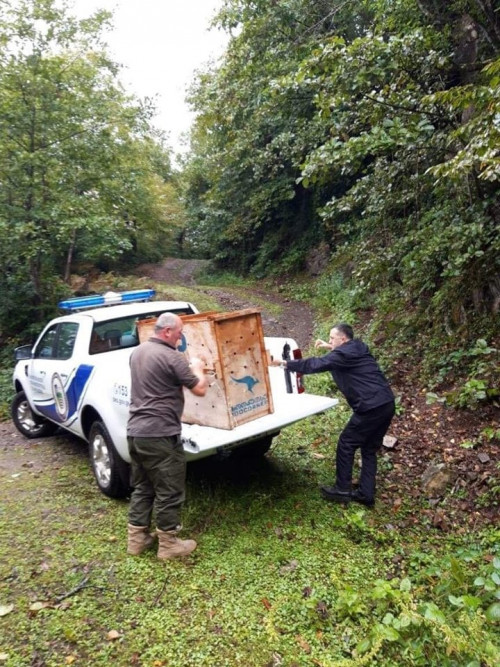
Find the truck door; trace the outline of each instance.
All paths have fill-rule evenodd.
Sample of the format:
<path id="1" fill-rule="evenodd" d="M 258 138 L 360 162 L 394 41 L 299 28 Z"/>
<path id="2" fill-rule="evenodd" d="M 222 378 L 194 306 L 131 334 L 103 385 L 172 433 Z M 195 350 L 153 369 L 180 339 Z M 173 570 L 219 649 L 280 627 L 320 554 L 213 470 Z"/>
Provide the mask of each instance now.
<path id="1" fill-rule="evenodd" d="M 29 365 L 28 377 L 33 404 L 37 411 L 53 421 L 62 423 L 67 420 L 70 408 L 74 403 L 70 381 L 75 371 L 75 362 L 73 358 L 74 346 L 79 325 L 75 322 L 60 322 L 50 327 L 42 336 L 35 347 L 32 360 Z"/>

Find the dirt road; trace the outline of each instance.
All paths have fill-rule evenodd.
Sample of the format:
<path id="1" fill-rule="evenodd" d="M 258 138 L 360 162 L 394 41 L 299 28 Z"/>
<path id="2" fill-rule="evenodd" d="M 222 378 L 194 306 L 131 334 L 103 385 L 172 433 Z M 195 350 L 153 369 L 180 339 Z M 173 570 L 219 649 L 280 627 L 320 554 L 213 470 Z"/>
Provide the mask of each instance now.
<path id="1" fill-rule="evenodd" d="M 294 301 L 286 293 L 286 287 L 280 291 L 260 289 L 255 287 L 242 287 L 234 285 L 227 288 L 203 288 L 204 292 L 217 300 L 222 310 L 231 311 L 249 308 L 262 308 L 262 319 L 264 334 L 268 336 L 292 337 L 304 351 L 313 341 L 314 331 L 314 312 L 306 303 Z M 205 260 L 186 260 L 175 258 L 167 258 L 160 264 L 145 264 L 138 267 L 134 273 L 144 276 L 172 285 L 183 285 L 192 286 L 197 284 L 197 276 L 209 263 Z"/>

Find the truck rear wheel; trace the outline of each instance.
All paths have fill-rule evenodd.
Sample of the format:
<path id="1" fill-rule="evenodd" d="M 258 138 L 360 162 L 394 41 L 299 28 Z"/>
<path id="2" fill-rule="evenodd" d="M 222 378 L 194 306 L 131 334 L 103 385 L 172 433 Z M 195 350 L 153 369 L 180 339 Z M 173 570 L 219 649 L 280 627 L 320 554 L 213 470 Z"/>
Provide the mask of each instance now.
<path id="1" fill-rule="evenodd" d="M 28 400 L 24 392 L 20 391 L 15 396 L 11 404 L 11 416 L 16 427 L 25 437 L 30 439 L 46 437 L 54 434 L 58 428 L 58 425 L 43 418 L 35 414 L 32 410 Z"/>
<path id="2" fill-rule="evenodd" d="M 123 498 L 129 495 L 130 491 L 130 485 L 129 481 L 130 469 L 129 464 L 124 461 L 117 452 L 106 428 L 102 421 L 95 421 L 91 427 L 89 437 L 89 455 L 94 475 L 99 489 L 106 495 L 113 498 Z"/>
<path id="3" fill-rule="evenodd" d="M 270 449 L 273 439 L 278 433 L 266 436 L 256 440 L 237 448 L 233 451 L 233 455 L 242 458 L 250 459 L 251 458 L 259 458 L 265 455 Z"/>

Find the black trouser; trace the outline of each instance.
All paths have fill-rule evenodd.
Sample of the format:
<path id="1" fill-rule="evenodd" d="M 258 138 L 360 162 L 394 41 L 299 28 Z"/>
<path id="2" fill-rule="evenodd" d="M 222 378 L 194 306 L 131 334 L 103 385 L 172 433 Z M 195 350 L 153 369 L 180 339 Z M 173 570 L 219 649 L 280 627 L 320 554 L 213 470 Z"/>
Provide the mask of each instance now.
<path id="1" fill-rule="evenodd" d="M 180 436 L 169 436 L 160 438 L 144 438 L 138 437 L 128 438 L 129 447 L 131 458 L 131 481 L 133 488 L 129 509 L 129 524 L 149 527 L 154 507 L 156 518 L 156 526 L 163 531 L 174 530 L 181 524 L 181 511 L 185 496 L 186 459 Z"/>
<path id="2" fill-rule="evenodd" d="M 395 412 L 395 405 L 393 401 L 363 413 L 354 413 L 340 435 L 337 446 L 336 461 L 336 485 L 339 490 L 346 491 L 351 491 L 353 462 L 356 450 L 360 447 L 361 453 L 361 471 L 359 483 L 359 490 L 367 499 L 373 499 L 375 494 L 377 463 L 377 452 L 382 445 L 383 438 L 389 427 Z"/>

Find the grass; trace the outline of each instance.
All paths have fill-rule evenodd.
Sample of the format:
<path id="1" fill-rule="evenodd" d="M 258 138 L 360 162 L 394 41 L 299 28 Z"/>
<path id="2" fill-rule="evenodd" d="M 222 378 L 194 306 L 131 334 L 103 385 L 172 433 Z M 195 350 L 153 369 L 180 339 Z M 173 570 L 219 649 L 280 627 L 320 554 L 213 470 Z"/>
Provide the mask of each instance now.
<path id="1" fill-rule="evenodd" d="M 90 473 L 85 448 L 74 438 L 60 437 L 31 447 L 13 442 L 3 476 L 0 527 L 4 539 L 1 547 L 0 610 L 13 609 L 0 618 L 3 639 L 0 646 L 0 663 L 7 667 L 37 665 L 140 665 L 149 667 L 311 665 L 494 665 L 496 625 L 484 619 L 491 593 L 478 593 L 479 607 L 472 609 L 450 605 L 448 595 L 472 594 L 473 582 L 494 568 L 498 538 L 491 534 L 455 538 L 429 534 L 427 529 L 403 529 L 405 514 L 416 509 L 404 506 L 396 517 L 380 502 L 373 513 L 358 506 L 341 507 L 321 501 L 316 487 L 332 478 L 330 440 L 346 416 L 333 412 L 292 426 L 280 435 L 270 456 L 246 465 L 233 461 L 202 461 L 188 466 L 188 500 L 183 516 L 186 535 L 197 538 L 199 548 L 185 561 L 158 562 L 153 550 L 137 558 L 126 555 L 127 503 L 109 500 L 99 493 Z M 404 613 L 416 615 L 406 628 L 395 628 Z M 457 552 L 455 570 L 449 564 L 450 552 Z M 436 582 L 445 587 L 440 594 Z"/>
<path id="2" fill-rule="evenodd" d="M 0 664 L 9 667 L 59 667 L 66 665 L 165 667 L 265 667 L 270 666 L 303 667 L 392 666 L 481 667 L 499 664 L 500 532 L 492 528 L 459 536 L 432 529 L 419 506 L 404 500 L 399 510 L 380 501 L 373 512 L 355 505 L 344 508 L 321 501 L 317 486 L 333 480 L 333 444 L 349 412 L 342 404 L 337 410 L 302 422 L 282 432 L 269 455 L 260 461 L 201 461 L 188 467 L 188 500 L 183 515 L 185 535 L 197 539 L 199 548 L 186 560 L 160 563 L 153 550 L 135 559 L 126 554 L 127 503 L 110 500 L 99 493 L 91 475 L 85 446 L 68 435 L 29 445 L 16 435 L 0 454 L 0 564 Z M 109 274 L 101 287 L 118 290 L 156 286 L 159 298 L 192 301 L 201 310 L 217 309 L 217 304 L 200 289 L 154 284 L 148 279 L 126 279 Z M 327 393 L 331 388 L 325 374 L 306 378 L 310 392 Z M 0 375 L 0 394 L 6 394 L 11 370 Z M 381 485 L 390 462 L 383 459 L 380 468 Z"/>

